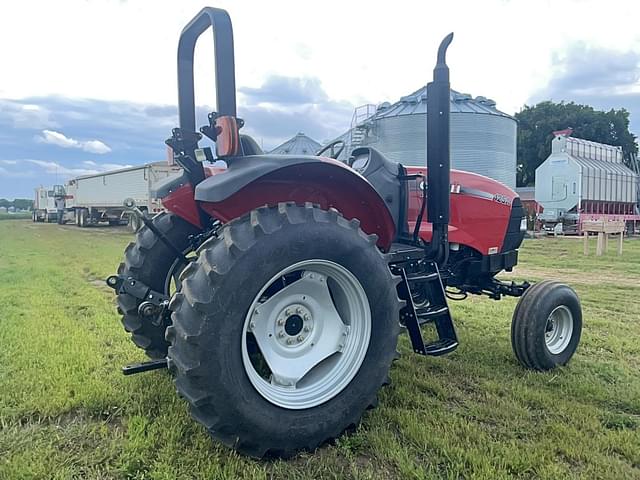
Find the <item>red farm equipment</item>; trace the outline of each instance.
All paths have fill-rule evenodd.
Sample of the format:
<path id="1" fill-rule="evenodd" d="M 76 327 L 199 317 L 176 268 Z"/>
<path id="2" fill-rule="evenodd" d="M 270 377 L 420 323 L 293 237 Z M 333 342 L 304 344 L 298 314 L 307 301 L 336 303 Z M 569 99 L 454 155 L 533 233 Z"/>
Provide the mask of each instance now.
<path id="1" fill-rule="evenodd" d="M 428 85 L 427 168 L 403 167 L 369 146 L 355 149 L 348 165 L 324 156 L 280 156 L 264 154 L 255 141 L 239 132 L 244 122 L 236 116 L 233 37 L 230 18 L 224 10 L 205 8 L 182 31 L 178 49 L 179 123 L 167 141 L 184 173 L 160 186 L 156 194 L 168 210 L 150 219 L 140 216 L 145 225 L 125 251 L 125 261 L 107 283 L 116 290 L 124 327 L 153 360 L 123 368 L 126 375 L 168 366 L 178 391 L 188 401 L 192 415 L 218 440 L 244 454 L 256 457 L 273 456 L 288 457 L 300 450 L 312 450 L 358 423 L 364 411 L 376 404 L 378 390 L 387 383 L 400 332 L 406 331 L 415 354 L 439 356 L 454 351 L 459 341 L 446 301 L 477 293 L 497 300 L 506 295 L 521 297 L 512 318 L 511 341 L 517 360 L 526 368 L 545 371 L 567 363 L 578 346 L 582 325 L 581 305 L 572 288 L 557 282 L 519 283 L 498 281 L 496 274 L 515 266 L 525 227 L 521 201 L 514 192 L 494 180 L 466 172 L 449 170 L 449 70 L 444 59 L 453 34 L 446 37 L 439 47 L 433 81 Z M 209 124 L 196 131 L 193 62 L 195 41 L 210 26 L 214 29 L 217 111 L 208 115 Z M 229 167 L 215 172 L 203 162 L 223 159 Z M 215 141 L 216 149 L 198 147 L 203 135 Z M 425 325 L 435 326 L 432 341 L 422 337 Z"/>

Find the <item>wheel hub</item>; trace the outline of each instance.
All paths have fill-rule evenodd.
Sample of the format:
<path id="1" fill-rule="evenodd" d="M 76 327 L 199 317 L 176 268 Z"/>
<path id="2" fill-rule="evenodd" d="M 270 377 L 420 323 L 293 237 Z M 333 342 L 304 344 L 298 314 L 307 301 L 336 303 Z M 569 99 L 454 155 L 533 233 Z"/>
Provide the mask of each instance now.
<path id="1" fill-rule="evenodd" d="M 295 347 L 303 343 L 313 334 L 314 324 L 313 316 L 311 310 L 305 305 L 301 303 L 292 303 L 281 310 L 277 316 L 273 327 L 274 331 L 274 335 L 279 344 L 285 347 L 290 348 Z"/>
<path id="2" fill-rule="evenodd" d="M 310 408 L 326 401 L 341 391 L 357 372 L 367 351 L 371 329 L 371 313 L 366 293 L 357 279 L 345 268 L 338 264 L 325 260 L 313 259 L 294 264 L 275 275 L 256 296 L 245 321 L 245 332 L 251 332 L 257 348 L 256 355 L 262 358 L 258 363 L 250 357 L 247 348 L 247 341 L 243 341 L 243 362 L 250 381 L 259 393 L 272 403 L 290 409 Z M 283 282 L 284 286 L 266 299 L 263 293 L 275 282 Z M 292 272 L 301 272 L 297 280 L 284 282 L 283 277 Z"/>
<path id="3" fill-rule="evenodd" d="M 285 322 L 285 331 L 288 335 L 293 336 L 297 335 L 302 329 L 303 319 L 299 315 L 295 314 L 287 318 Z"/>
<path id="4" fill-rule="evenodd" d="M 573 331 L 573 316 L 570 310 L 566 306 L 562 305 L 555 308 L 548 317 L 545 329 L 545 342 L 548 349 L 552 354 L 560 354 L 566 349 L 570 342 Z"/>

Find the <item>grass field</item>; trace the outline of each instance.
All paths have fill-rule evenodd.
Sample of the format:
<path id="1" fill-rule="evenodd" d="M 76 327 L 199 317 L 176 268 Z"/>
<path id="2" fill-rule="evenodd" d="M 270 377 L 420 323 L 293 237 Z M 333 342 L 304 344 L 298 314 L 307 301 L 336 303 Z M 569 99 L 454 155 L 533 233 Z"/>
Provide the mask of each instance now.
<path id="1" fill-rule="evenodd" d="M 8 213 L 4 213 L 0 212 L 0 220 L 16 220 L 31 219 L 32 213 L 30 212 Z"/>
<path id="2" fill-rule="evenodd" d="M 516 362 L 510 348 L 510 317 L 517 301 L 510 299 L 498 302 L 476 297 L 452 305 L 462 344 L 454 354 L 440 358 L 422 358 L 409 353 L 408 340 L 401 338 L 402 358 L 392 366 L 392 385 L 382 391 L 380 406 L 367 414 L 356 432 L 313 454 L 303 454 L 290 461 L 259 462 L 243 458 L 212 442 L 202 428 L 191 420 L 166 371 L 123 377 L 118 369 L 127 362 L 144 359 L 120 326 L 113 295 L 100 280 L 115 271 L 125 246 L 133 237 L 123 230 L 107 228 L 82 229 L 20 221 L 2 221 L 0 229 L 0 479 L 30 479 L 325 478 L 394 479 L 417 478 L 535 478 L 640 479 L 640 241 L 626 241 L 623 256 L 583 257 L 581 242 L 570 239 L 526 241 L 515 278 L 566 278 L 582 298 L 585 325 L 581 347 L 568 367 L 545 374 L 524 371 Z"/>

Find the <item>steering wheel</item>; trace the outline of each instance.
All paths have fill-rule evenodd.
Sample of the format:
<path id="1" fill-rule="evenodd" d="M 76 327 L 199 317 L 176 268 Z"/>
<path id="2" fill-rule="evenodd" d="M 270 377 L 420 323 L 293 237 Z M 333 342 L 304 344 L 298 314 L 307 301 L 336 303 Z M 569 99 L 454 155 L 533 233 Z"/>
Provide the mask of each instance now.
<path id="1" fill-rule="evenodd" d="M 320 149 L 316 154 L 316 156 L 323 156 L 324 153 L 330 150 L 329 158 L 337 159 L 344 149 L 346 145 L 343 140 L 335 140 Z"/>

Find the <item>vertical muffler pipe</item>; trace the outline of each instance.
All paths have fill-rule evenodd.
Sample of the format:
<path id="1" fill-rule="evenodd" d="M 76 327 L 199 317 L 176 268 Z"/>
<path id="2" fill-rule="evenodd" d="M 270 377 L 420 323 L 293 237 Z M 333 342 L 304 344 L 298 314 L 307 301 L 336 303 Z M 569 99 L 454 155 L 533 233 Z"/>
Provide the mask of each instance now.
<path id="1" fill-rule="evenodd" d="M 433 228 L 429 256 L 441 266 L 447 263 L 449 250 L 448 241 L 448 227 L 450 215 L 450 94 L 449 68 L 446 63 L 446 51 L 453 38 L 453 33 L 449 33 L 442 41 L 438 49 L 437 60 L 433 75 L 433 81 L 427 85 L 427 219 Z"/>

